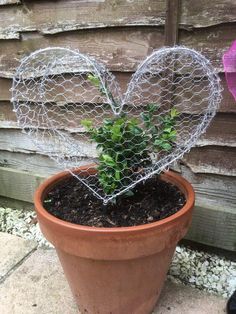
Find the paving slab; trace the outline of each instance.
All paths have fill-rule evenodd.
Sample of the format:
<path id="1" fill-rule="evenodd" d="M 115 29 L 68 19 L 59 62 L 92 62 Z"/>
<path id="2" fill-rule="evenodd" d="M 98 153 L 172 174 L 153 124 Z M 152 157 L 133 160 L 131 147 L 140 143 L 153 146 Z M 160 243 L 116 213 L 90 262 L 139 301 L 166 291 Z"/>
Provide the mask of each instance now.
<path id="1" fill-rule="evenodd" d="M 0 314 L 74 314 L 78 314 L 77 309 L 72 297 L 67 283 L 64 277 L 60 264 L 56 255 L 55 250 L 51 249 L 46 250 L 38 249 L 9 277 L 5 281 L 0 287 Z"/>
<path id="2" fill-rule="evenodd" d="M 165 285 L 157 307 L 156 308 L 153 314 L 221 314 L 226 313 L 225 309 L 227 300 L 223 298 L 213 295 L 207 293 L 191 287 L 177 284 L 167 281 Z"/>
<path id="3" fill-rule="evenodd" d="M 0 257 L 1 255 L 0 262 L 0 282 L 5 279 L 8 274 L 31 252 L 37 247 L 37 243 L 33 241 L 26 240 L 16 236 L 6 233 L 0 232 Z"/>
<path id="4" fill-rule="evenodd" d="M 46 250 L 38 249 L 21 265 L 0 285 L 0 314 L 79 314 L 72 297 L 67 283 L 64 277 L 62 269 L 54 250 Z M 225 305 L 226 301 L 222 298 L 206 294 L 196 289 L 185 286 L 175 284 L 167 281 L 158 305 L 154 311 L 154 314 L 221 314 L 225 313 Z M 123 313 L 126 314 L 136 314 L 134 313 Z"/>

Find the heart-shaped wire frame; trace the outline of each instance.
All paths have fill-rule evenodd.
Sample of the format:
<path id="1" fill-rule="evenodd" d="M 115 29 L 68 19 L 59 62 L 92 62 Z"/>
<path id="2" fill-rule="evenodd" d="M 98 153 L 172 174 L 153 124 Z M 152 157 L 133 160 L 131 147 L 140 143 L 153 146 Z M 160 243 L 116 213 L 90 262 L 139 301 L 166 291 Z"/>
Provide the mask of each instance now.
<path id="1" fill-rule="evenodd" d="M 24 58 L 17 69 L 13 80 L 12 99 L 18 122 L 23 131 L 31 136 L 36 149 L 42 154 L 48 155 L 64 169 L 69 171 L 92 191 L 95 195 L 106 203 L 126 191 L 131 189 L 138 183 L 168 168 L 170 164 L 182 157 L 196 142 L 199 137 L 206 129 L 211 120 L 214 116 L 221 100 L 221 90 L 220 80 L 209 61 L 201 54 L 191 49 L 179 46 L 171 48 L 165 48 L 155 51 L 140 64 L 130 80 L 126 92 L 122 95 L 120 87 L 114 75 L 107 70 L 105 66 L 88 56 L 66 48 L 48 48 L 39 50 Z M 111 192 L 106 194 L 95 173 L 90 174 L 89 169 L 77 175 L 72 171 L 87 159 L 95 163 L 99 163 L 98 156 L 102 153 L 96 147 L 96 143 L 91 141 L 88 130 L 84 127 L 83 121 L 89 120 L 96 129 L 102 126 L 105 119 L 115 119 L 125 115 L 129 119 L 135 118 L 139 128 L 146 132 L 151 142 L 153 127 L 156 131 L 155 139 L 162 138 L 164 144 L 155 147 L 151 144 L 140 150 L 140 141 L 136 143 L 137 138 L 131 134 L 121 148 L 125 154 L 127 164 L 130 168 L 127 176 L 121 180 L 117 179 L 117 187 Z M 174 131 L 172 140 L 165 146 L 163 126 L 167 127 L 166 121 L 170 118 L 173 112 L 178 112 L 172 127 L 169 132 Z M 151 120 L 151 127 L 145 123 L 145 116 L 150 115 L 150 107 L 152 107 Z M 143 165 L 140 170 L 140 157 Z M 108 137 L 104 141 L 112 141 Z"/>

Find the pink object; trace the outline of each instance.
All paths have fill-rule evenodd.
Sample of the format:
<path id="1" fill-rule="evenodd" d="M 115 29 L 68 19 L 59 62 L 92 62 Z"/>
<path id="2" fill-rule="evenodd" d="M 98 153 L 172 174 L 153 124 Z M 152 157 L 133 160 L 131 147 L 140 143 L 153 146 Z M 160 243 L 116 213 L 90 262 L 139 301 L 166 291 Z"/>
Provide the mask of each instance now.
<path id="1" fill-rule="evenodd" d="M 223 61 L 224 69 L 228 87 L 234 98 L 236 101 L 236 40 L 235 40 L 228 51 L 223 55 Z"/>

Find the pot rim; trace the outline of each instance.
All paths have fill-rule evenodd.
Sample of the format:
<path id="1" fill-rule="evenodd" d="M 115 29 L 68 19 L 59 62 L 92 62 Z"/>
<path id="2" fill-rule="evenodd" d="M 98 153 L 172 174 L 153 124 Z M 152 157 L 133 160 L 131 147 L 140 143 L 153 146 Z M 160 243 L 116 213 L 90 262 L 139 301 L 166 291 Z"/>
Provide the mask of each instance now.
<path id="1" fill-rule="evenodd" d="M 191 184 L 185 179 L 180 175 L 172 171 L 166 171 L 161 174 L 161 178 L 168 182 L 170 182 L 178 187 L 184 193 L 186 198 L 186 202 L 184 206 L 178 211 L 174 214 L 168 217 L 158 221 L 146 224 L 139 225 L 135 226 L 123 227 L 95 227 L 77 224 L 65 221 L 56 217 L 51 214 L 43 207 L 42 202 L 44 196 L 54 185 L 68 177 L 72 175 L 69 170 L 65 170 L 54 175 L 42 182 L 36 190 L 34 196 L 34 201 L 36 212 L 40 212 L 40 214 L 45 219 L 60 226 L 64 228 L 69 228 L 74 230 L 101 234 L 108 233 L 112 235 L 126 233 L 149 230 L 155 228 L 159 226 L 168 225 L 172 221 L 177 219 L 181 217 L 194 206 L 195 198 L 195 193 Z M 75 171 L 84 170 L 96 166 L 93 164 L 89 164 L 84 166 L 78 167 Z"/>

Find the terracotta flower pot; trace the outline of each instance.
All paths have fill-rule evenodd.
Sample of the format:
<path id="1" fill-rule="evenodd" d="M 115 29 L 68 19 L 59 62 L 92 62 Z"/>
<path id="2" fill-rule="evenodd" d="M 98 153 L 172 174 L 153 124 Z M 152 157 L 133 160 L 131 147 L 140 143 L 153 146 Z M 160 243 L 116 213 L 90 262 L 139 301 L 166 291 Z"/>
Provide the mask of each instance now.
<path id="1" fill-rule="evenodd" d="M 60 181 L 70 176 L 69 172 L 63 172 L 53 176 L 40 185 L 35 195 L 35 205 L 40 226 L 44 235 L 55 247 L 72 291 L 81 313 L 120 314 L 138 314 L 151 313 L 159 297 L 177 243 L 186 233 L 191 222 L 192 210 L 194 203 L 194 192 L 192 186 L 180 176 L 172 172 L 167 172 L 160 177 L 164 180 L 173 183 L 185 194 L 187 201 L 184 207 L 173 215 L 160 221 L 144 225 L 133 227 L 101 228 L 78 225 L 63 221 L 49 214 L 43 207 L 43 201 L 48 191 Z M 78 174 L 81 168 L 77 170 Z"/>

